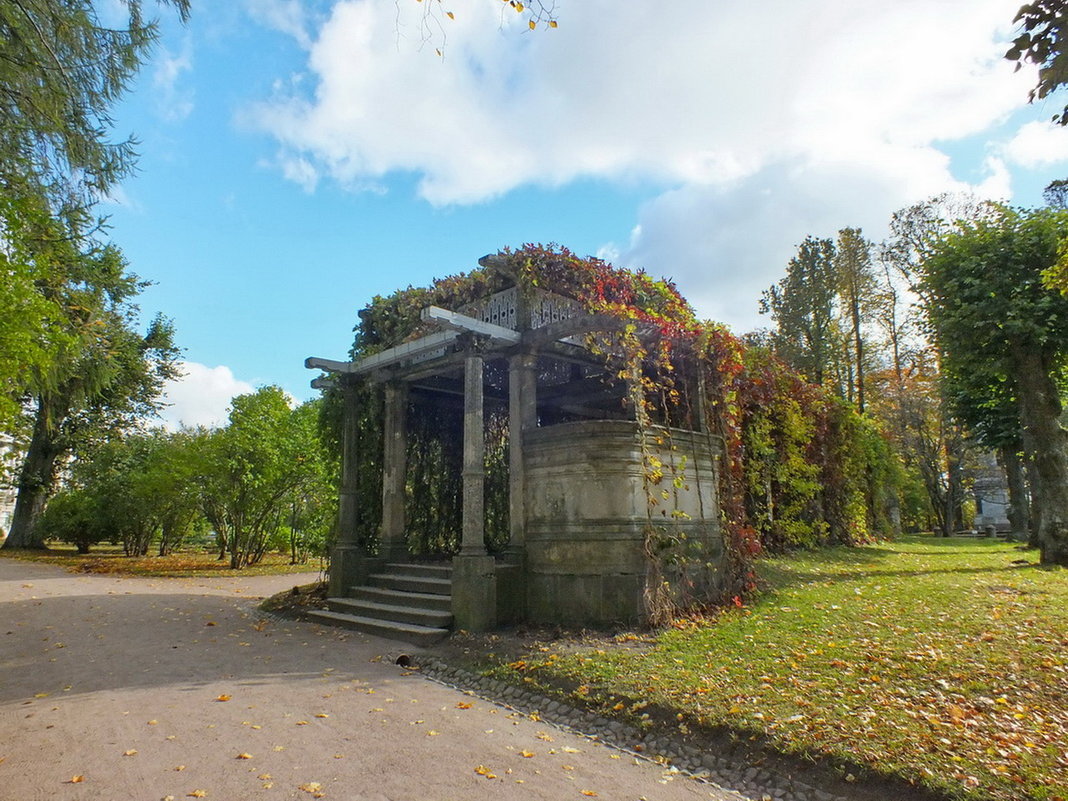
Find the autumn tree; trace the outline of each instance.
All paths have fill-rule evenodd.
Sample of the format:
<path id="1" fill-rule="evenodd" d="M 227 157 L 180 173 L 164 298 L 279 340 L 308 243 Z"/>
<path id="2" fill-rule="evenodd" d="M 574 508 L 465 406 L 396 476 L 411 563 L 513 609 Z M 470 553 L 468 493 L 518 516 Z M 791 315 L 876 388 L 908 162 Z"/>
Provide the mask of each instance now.
<path id="1" fill-rule="evenodd" d="M 775 352 L 789 364 L 804 374 L 812 383 L 823 384 L 830 374 L 835 352 L 835 302 L 838 284 L 834 244 L 831 239 L 820 239 L 809 236 L 804 240 L 787 266 L 786 276 L 761 294 L 760 311 L 771 316 L 777 325 L 771 337 Z"/>
<path id="2" fill-rule="evenodd" d="M 928 311 L 936 339 L 947 358 L 965 367 L 972 361 L 1006 374 L 1015 385 L 1024 446 L 1032 459 L 1039 488 L 1041 561 L 1068 566 L 1068 451 L 1060 417 L 1062 409 L 1058 384 L 1068 353 L 1068 299 L 1042 284 L 1042 273 L 1056 263 L 1060 249 L 1068 233 L 1068 213 L 1044 209 L 1029 212 L 1002 208 L 996 218 L 962 223 L 957 231 L 945 235 L 922 265 L 922 285 L 932 299 Z"/>
<path id="3" fill-rule="evenodd" d="M 842 329 L 847 332 L 849 347 L 850 374 L 849 397 L 862 415 L 865 410 L 865 374 L 869 357 L 864 329 L 865 321 L 876 302 L 876 279 L 873 269 L 871 253 L 872 246 L 862 235 L 860 229 L 844 228 L 839 233 L 835 253 L 835 262 L 838 278 L 838 293 L 840 298 L 841 316 L 845 324 Z"/>

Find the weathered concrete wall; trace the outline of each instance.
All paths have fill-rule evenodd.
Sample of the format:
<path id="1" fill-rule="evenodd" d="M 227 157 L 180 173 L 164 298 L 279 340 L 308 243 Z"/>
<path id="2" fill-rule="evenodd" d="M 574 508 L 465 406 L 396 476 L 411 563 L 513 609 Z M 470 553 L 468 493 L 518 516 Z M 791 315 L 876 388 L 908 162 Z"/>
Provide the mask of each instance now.
<path id="1" fill-rule="evenodd" d="M 626 421 L 592 421 L 545 427 L 528 432 L 524 440 L 528 620 L 541 623 L 600 624 L 637 621 L 643 614 L 643 594 L 649 569 L 643 546 L 649 522 L 648 492 L 644 486 L 640 435 L 635 423 Z M 660 461 L 682 465 L 682 488 L 673 488 L 671 471 L 665 466 L 663 483 L 651 490 L 658 498 L 663 488 L 670 496 L 653 508 L 653 523 L 663 527 L 662 537 L 676 542 L 670 547 L 687 551 L 686 568 L 669 570 L 666 576 L 674 592 L 706 593 L 715 581 L 722 554 L 715 468 L 719 444 L 713 437 L 690 431 L 670 430 L 651 443 Z"/>

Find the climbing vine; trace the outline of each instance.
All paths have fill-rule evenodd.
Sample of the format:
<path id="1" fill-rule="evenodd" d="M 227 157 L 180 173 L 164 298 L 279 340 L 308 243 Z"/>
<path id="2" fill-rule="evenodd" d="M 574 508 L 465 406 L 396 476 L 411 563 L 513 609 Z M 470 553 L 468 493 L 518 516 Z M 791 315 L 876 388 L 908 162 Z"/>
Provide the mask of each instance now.
<path id="1" fill-rule="evenodd" d="M 890 460 L 884 440 L 869 422 L 760 348 L 747 346 L 720 324 L 701 322 L 671 281 L 651 278 L 646 272 L 618 269 L 597 258 L 581 258 L 558 246 L 528 245 L 498 254 L 496 266 L 441 279 L 424 288 L 409 287 L 386 297 L 377 296 L 361 314 L 351 355 L 358 359 L 430 332 L 419 313 L 430 304 L 457 310 L 515 284 L 522 293 L 545 290 L 578 302 L 583 310 L 618 322 L 586 337 L 586 348 L 604 359 L 616 381 L 625 385 L 624 401 L 640 432 L 644 488 L 648 500 L 645 551 L 647 557 L 646 610 L 651 621 L 667 619 L 686 606 L 713 601 L 740 601 L 755 587 L 752 560 L 763 551 L 866 541 L 887 529 L 884 486 Z M 458 546 L 462 416 L 457 410 L 415 400 L 409 408 L 409 489 L 413 496 L 409 535 L 416 553 L 454 552 Z M 720 578 L 715 597 L 690 579 L 714 557 L 697 545 L 674 501 L 690 482 L 701 480 L 694 455 L 674 439 L 673 428 L 702 432 L 722 443 L 722 457 L 715 472 L 723 548 L 717 566 Z M 507 409 L 488 401 L 485 413 L 487 545 L 497 551 L 508 543 L 508 476 Z M 368 438 L 381 437 L 381 404 L 369 403 L 360 420 Z M 366 481 L 382 483 L 376 454 L 362 459 L 360 469 L 378 474 Z"/>

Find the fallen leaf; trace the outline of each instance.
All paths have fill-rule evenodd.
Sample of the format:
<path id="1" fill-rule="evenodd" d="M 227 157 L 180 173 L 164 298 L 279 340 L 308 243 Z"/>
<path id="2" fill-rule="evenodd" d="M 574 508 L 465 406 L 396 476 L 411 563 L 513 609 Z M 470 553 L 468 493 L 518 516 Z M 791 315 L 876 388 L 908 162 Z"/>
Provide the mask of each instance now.
<path id="1" fill-rule="evenodd" d="M 261 780 L 268 780 L 272 779 L 272 778 L 271 774 L 267 773 L 262 773 L 264 774 L 260 774 L 257 778 Z"/>
<path id="2" fill-rule="evenodd" d="M 330 716 L 326 713 L 318 713 L 314 716 L 317 718 L 327 718 Z"/>
<path id="3" fill-rule="evenodd" d="M 223 694 L 216 697 L 215 701 L 220 702 L 225 702 L 231 700 L 231 695 Z"/>
<path id="4" fill-rule="evenodd" d="M 581 794 L 588 797 L 597 797 L 598 793 L 594 791 L 590 790 L 581 790 Z"/>
<path id="5" fill-rule="evenodd" d="M 158 721 L 154 719 L 147 722 L 147 725 L 157 725 Z"/>
<path id="6" fill-rule="evenodd" d="M 139 752 L 135 749 L 130 749 L 125 751 L 124 750 L 123 756 L 130 757 L 135 755 Z"/>
<path id="7" fill-rule="evenodd" d="M 306 725 L 308 725 L 308 721 L 302 720 L 301 721 L 297 721 L 295 725 L 301 726 Z"/>
<path id="8" fill-rule="evenodd" d="M 304 784 L 300 785 L 298 789 L 311 794 L 319 793 L 322 789 L 321 783 L 316 782 L 311 782 Z"/>
<path id="9" fill-rule="evenodd" d="M 200 789 L 196 789 L 187 794 L 187 797 L 202 798 L 207 796 L 206 791 Z"/>
<path id="10" fill-rule="evenodd" d="M 463 702 L 459 702 L 456 704 L 456 708 L 463 709 L 469 709 L 473 706 L 471 703 Z"/>
<path id="11" fill-rule="evenodd" d="M 84 782 L 84 775 L 76 775 L 64 783 L 79 783 Z"/>
<path id="12" fill-rule="evenodd" d="M 532 758 L 536 755 L 534 753 L 529 751 L 524 750 L 520 752 L 520 756 L 524 758 Z"/>
<path id="13" fill-rule="evenodd" d="M 242 752 L 238 754 L 235 758 L 241 760 L 247 760 L 252 759 L 252 755 L 247 753 Z"/>
<path id="14" fill-rule="evenodd" d="M 493 779 L 498 778 L 488 768 L 483 765 L 480 765 L 475 768 L 475 772 L 479 775 L 481 775 L 489 779 Z"/>

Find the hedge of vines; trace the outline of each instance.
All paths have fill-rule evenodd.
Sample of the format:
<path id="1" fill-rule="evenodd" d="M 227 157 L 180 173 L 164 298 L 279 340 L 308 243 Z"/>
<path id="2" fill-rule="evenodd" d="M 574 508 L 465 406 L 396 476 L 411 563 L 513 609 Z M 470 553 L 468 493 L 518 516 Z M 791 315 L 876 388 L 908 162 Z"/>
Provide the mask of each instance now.
<path id="1" fill-rule="evenodd" d="M 501 251 L 517 275 L 520 291 L 538 287 L 579 301 L 589 313 L 615 316 L 622 322 L 616 332 L 589 337 L 588 345 L 610 362 L 627 385 L 630 403 L 642 432 L 651 434 L 660 423 L 693 427 L 705 426 L 724 440 L 719 492 L 726 560 L 721 598 L 698 601 L 738 599 L 754 588 L 751 560 L 760 553 L 836 543 L 856 544 L 890 533 L 895 467 L 885 439 L 874 423 L 822 388 L 811 385 L 763 348 L 747 346 L 720 324 L 701 322 L 671 281 L 654 279 L 644 272 L 618 269 L 597 258 L 581 258 L 557 246 L 527 245 L 517 251 Z M 459 546 L 462 419 L 460 408 L 412 397 L 409 419 L 409 544 L 415 554 L 453 553 Z M 429 332 L 420 321 L 419 312 L 429 304 L 455 310 L 507 287 L 511 282 L 496 270 L 485 268 L 435 281 L 429 288 L 406 288 L 386 297 L 376 296 L 360 316 L 351 358 L 363 357 Z M 373 544 L 380 512 L 382 400 L 375 388 L 361 388 L 359 439 L 361 498 L 360 526 L 362 539 Z M 487 544 L 492 551 L 506 546 L 508 529 L 507 410 L 486 402 Z M 673 476 L 649 454 L 645 468 L 652 524 L 656 506 Z M 650 538 L 664 537 L 664 527 L 649 525 Z M 653 619 L 679 610 L 650 608 Z M 651 560 L 671 549 L 647 547 Z"/>

